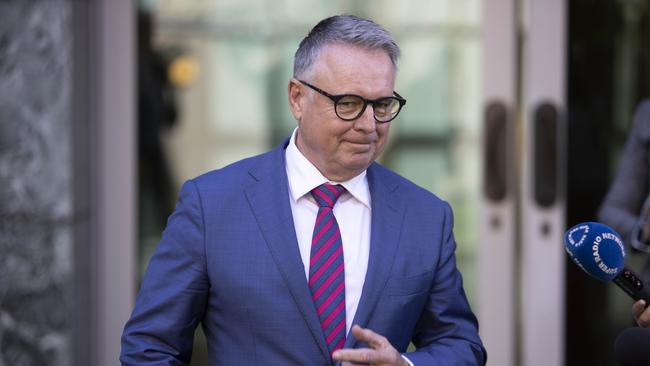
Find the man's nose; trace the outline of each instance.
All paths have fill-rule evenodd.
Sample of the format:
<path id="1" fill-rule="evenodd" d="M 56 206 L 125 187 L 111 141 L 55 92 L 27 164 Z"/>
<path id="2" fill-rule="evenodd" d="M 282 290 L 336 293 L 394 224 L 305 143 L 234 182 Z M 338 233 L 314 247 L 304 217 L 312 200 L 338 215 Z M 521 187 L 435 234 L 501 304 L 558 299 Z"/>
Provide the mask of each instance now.
<path id="1" fill-rule="evenodd" d="M 369 133 L 373 132 L 376 128 L 376 121 L 374 117 L 374 111 L 373 107 L 370 103 L 364 111 L 361 116 L 354 121 L 354 128 L 358 130 L 365 131 L 363 132 Z"/>

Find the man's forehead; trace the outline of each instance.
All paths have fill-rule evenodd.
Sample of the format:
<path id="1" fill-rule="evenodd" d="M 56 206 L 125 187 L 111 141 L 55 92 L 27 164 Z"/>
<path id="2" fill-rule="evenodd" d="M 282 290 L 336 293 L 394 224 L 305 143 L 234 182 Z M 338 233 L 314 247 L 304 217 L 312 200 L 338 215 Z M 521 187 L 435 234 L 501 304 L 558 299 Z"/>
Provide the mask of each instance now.
<path id="1" fill-rule="evenodd" d="M 387 52 L 382 49 L 370 49 L 355 45 L 339 43 L 324 46 L 319 53 L 313 66 L 313 71 L 320 74 L 344 74 L 348 73 L 353 74 L 374 74 L 375 77 L 384 77 L 393 78 L 395 70 L 393 65 Z"/>

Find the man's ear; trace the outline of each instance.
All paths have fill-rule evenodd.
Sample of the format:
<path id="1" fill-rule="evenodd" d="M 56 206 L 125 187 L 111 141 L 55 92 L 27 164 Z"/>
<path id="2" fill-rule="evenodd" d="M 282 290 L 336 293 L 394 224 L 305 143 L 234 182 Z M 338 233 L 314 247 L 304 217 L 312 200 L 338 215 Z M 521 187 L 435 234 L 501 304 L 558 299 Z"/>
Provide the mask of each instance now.
<path id="1" fill-rule="evenodd" d="M 288 89 L 288 99 L 291 112 L 296 120 L 300 120 L 302 116 L 306 96 L 302 87 L 299 81 L 294 78 L 289 80 Z"/>

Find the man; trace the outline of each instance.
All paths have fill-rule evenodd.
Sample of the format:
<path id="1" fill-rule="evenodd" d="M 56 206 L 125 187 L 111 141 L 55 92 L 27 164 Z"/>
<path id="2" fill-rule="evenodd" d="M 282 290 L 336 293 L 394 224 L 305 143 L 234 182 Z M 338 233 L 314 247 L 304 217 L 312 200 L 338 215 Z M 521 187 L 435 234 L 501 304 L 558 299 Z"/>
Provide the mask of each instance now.
<path id="1" fill-rule="evenodd" d="M 398 47 L 388 32 L 371 21 L 351 16 L 336 16 L 320 21 L 301 43 L 294 59 L 294 76 L 288 84 L 289 107 L 299 124 L 289 140 L 274 150 L 188 181 L 181 190 L 179 202 L 147 271 L 132 317 L 125 327 L 121 360 L 124 365 L 181 365 L 190 361 L 193 331 L 201 321 L 208 343 L 210 365 L 330 365 L 334 364 L 413 365 L 476 365 L 485 363 L 486 355 L 477 332 L 477 322 L 469 307 L 455 263 L 451 208 L 444 201 L 374 162 L 386 144 L 390 124 L 406 101 L 394 91 Z M 415 352 L 405 353 L 410 341 L 418 348 Z"/>

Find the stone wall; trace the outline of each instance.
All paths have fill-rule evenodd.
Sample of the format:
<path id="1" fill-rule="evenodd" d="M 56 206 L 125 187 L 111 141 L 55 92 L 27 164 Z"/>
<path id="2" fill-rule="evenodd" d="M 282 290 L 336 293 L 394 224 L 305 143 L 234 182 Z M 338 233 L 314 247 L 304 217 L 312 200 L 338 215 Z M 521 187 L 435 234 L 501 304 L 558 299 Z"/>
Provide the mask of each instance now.
<path id="1" fill-rule="evenodd" d="M 75 227 L 72 185 L 73 174 L 72 141 L 73 131 L 71 93 L 72 85 L 72 21 L 71 0 L 5 0 L 0 3 L 0 366 L 47 365 L 72 365 L 72 315 L 74 256 L 73 240 Z"/>

